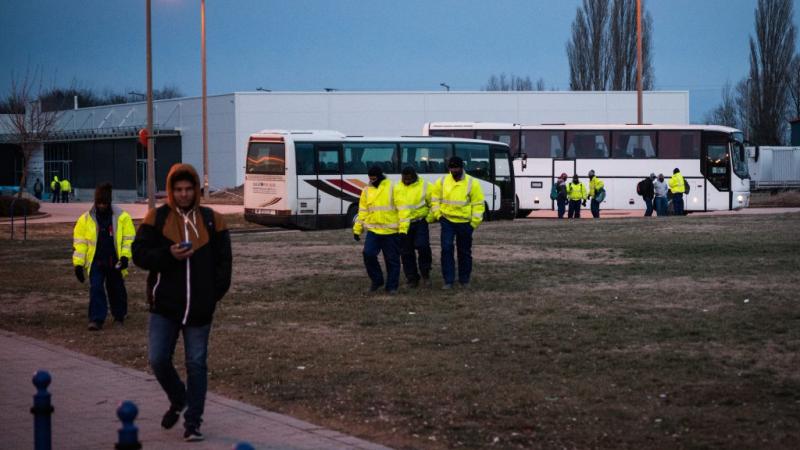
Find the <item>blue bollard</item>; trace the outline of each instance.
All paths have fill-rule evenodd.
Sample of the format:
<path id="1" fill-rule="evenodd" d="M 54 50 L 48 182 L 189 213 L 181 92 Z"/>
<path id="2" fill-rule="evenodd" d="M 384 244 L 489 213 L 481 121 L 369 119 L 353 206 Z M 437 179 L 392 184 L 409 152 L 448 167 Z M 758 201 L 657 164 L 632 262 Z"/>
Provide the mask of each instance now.
<path id="1" fill-rule="evenodd" d="M 117 409 L 117 415 L 123 425 L 118 432 L 118 442 L 115 446 L 115 450 L 138 450 L 142 448 L 141 444 L 138 440 L 138 428 L 132 423 L 138 414 L 138 409 L 134 403 L 130 401 L 123 401 Z"/>
<path id="2" fill-rule="evenodd" d="M 233 449 L 234 450 L 255 450 L 253 446 L 246 442 L 238 442 Z"/>
<path id="3" fill-rule="evenodd" d="M 51 404 L 51 394 L 46 390 L 51 382 L 51 376 L 47 371 L 39 370 L 34 375 L 32 381 L 34 385 L 37 389 L 37 393 L 33 396 L 33 405 L 30 411 L 34 416 L 34 446 L 35 450 L 51 450 L 52 446 L 51 441 L 51 416 L 54 410 Z"/>

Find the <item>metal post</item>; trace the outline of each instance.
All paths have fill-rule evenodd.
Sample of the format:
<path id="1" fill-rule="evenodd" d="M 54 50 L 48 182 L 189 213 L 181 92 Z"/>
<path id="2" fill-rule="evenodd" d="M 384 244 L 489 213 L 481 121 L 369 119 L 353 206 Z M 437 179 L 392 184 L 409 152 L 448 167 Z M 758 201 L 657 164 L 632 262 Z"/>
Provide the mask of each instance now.
<path id="1" fill-rule="evenodd" d="M 637 122 L 639 125 L 643 124 L 642 97 L 642 41 L 641 18 L 641 0 L 637 0 L 636 4 L 637 26 L 636 24 L 637 40 Z"/>
<path id="2" fill-rule="evenodd" d="M 35 450 L 51 450 L 52 446 L 51 441 L 51 416 L 54 410 L 51 404 L 51 394 L 46 390 L 51 382 L 51 375 L 46 371 L 40 370 L 35 373 L 32 380 L 33 384 L 37 388 L 37 392 L 33 397 L 33 405 L 30 412 L 34 415 L 34 446 Z"/>
<path id="3" fill-rule="evenodd" d="M 117 409 L 117 415 L 122 423 L 122 427 L 118 431 L 118 442 L 115 446 L 115 450 L 140 450 L 142 446 L 138 439 L 138 428 L 133 424 L 134 420 L 138 414 L 138 409 L 134 403 L 130 401 L 123 401 Z"/>
<path id="4" fill-rule="evenodd" d="M 206 38 L 205 15 L 205 0 L 201 0 L 201 50 L 202 84 L 202 135 L 203 157 L 203 185 L 204 199 L 208 200 L 209 196 L 209 174 L 208 143 L 207 114 L 207 93 L 206 70 Z"/>
<path id="5" fill-rule="evenodd" d="M 147 142 L 147 186 L 148 208 L 155 208 L 155 194 L 156 184 L 155 182 L 153 120 L 153 98 L 152 75 L 151 25 L 151 0 L 146 0 L 146 40 L 147 100 L 147 131 L 148 135 Z"/>

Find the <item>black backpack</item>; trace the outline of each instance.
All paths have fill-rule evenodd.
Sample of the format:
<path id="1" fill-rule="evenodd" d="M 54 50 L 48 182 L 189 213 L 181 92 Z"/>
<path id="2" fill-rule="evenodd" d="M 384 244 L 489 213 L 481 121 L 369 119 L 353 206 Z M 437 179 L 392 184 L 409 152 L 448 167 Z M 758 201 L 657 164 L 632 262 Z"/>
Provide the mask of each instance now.
<path id="1" fill-rule="evenodd" d="M 646 180 L 642 180 L 638 182 L 636 186 L 636 193 L 641 196 L 643 196 L 644 192 L 643 193 L 644 189 L 643 184 L 645 181 Z"/>

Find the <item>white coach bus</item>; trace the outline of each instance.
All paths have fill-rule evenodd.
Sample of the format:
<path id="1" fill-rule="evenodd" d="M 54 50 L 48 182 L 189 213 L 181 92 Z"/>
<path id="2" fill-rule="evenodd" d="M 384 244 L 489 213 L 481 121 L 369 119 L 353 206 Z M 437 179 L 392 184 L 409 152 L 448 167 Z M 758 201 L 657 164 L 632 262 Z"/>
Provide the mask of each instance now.
<path id="1" fill-rule="evenodd" d="M 470 139 L 418 137 L 374 138 L 359 136 L 346 136 L 340 132 L 323 130 L 304 131 L 266 130 L 251 135 L 248 145 L 244 190 L 245 219 L 253 223 L 310 229 L 349 227 L 354 221 L 361 192 L 368 182 L 367 172 L 371 166 L 379 165 L 390 180 L 398 183 L 402 168 L 409 165 L 415 168 L 420 177 L 432 182 L 447 173 L 447 160 L 455 154 L 465 161 L 465 171 L 479 181 L 485 195 L 487 219 L 502 218 L 513 219 L 515 214 L 513 170 L 509 147 L 503 143 Z"/>
<path id="2" fill-rule="evenodd" d="M 686 211 L 730 210 L 748 207 L 750 195 L 748 164 L 741 131 L 728 127 L 708 125 L 585 125 L 547 124 L 532 126 L 502 123 L 458 122 L 427 123 L 422 133 L 426 135 L 484 139 L 508 144 L 514 156 L 515 188 L 518 207 L 518 217 L 525 217 L 533 210 L 555 208 L 555 202 L 550 199 L 550 191 L 553 183 L 562 172 L 571 177 L 576 173 L 588 186 L 588 173 L 592 168 L 605 185 L 608 194 L 601 207 L 609 209 L 644 209 L 644 202 L 636 192 L 636 184 L 651 173 L 663 173 L 666 179 L 670 179 L 674 168 L 679 168 L 691 188 L 684 200 Z"/>

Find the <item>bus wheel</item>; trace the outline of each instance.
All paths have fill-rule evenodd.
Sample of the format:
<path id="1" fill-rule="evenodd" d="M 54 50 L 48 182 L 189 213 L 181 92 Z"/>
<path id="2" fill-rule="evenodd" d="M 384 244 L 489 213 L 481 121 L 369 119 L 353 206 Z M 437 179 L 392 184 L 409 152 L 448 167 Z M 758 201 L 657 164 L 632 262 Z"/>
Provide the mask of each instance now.
<path id="1" fill-rule="evenodd" d="M 357 216 L 358 210 L 358 203 L 352 203 L 348 208 L 345 218 L 345 226 L 352 228 L 355 224 Z"/>

